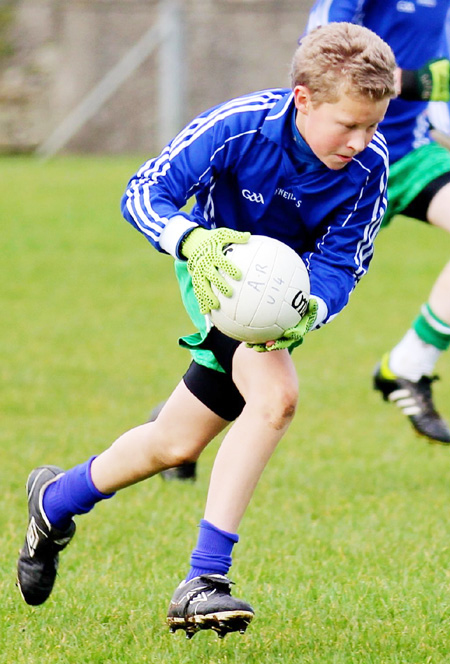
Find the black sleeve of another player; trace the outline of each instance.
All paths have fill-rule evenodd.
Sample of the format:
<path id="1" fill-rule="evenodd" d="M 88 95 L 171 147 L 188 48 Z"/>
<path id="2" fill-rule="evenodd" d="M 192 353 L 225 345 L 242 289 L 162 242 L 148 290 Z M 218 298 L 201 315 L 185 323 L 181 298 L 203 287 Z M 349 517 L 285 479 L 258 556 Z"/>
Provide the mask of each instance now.
<path id="1" fill-rule="evenodd" d="M 431 75 L 424 74 L 419 78 L 417 70 L 402 70 L 401 79 L 401 90 L 399 96 L 403 99 L 410 101 L 427 101 L 430 99 L 432 91 L 432 82 Z"/>

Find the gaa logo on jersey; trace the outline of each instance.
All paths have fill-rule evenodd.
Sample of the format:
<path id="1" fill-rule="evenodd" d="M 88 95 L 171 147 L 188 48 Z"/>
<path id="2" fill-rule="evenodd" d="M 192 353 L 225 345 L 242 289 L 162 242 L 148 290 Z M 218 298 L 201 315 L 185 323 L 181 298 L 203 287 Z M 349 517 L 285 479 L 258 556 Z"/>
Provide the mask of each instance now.
<path id="1" fill-rule="evenodd" d="M 243 189 L 242 192 L 243 197 L 252 202 L 264 204 L 264 199 L 262 194 L 260 193 L 256 193 L 252 192 L 247 189 Z"/>
<path id="2" fill-rule="evenodd" d="M 407 0 L 399 0 L 401 1 L 397 2 L 396 8 L 399 12 L 408 13 L 414 13 L 415 11 L 415 7 L 414 2 L 411 2 Z"/>

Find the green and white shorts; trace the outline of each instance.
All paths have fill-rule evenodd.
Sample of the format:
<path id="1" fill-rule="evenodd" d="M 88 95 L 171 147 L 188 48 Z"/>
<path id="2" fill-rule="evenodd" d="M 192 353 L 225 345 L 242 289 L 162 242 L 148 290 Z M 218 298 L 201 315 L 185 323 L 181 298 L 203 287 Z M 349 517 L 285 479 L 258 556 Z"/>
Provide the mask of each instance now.
<path id="1" fill-rule="evenodd" d="M 447 176 L 450 183 L 450 152 L 435 142 L 431 142 L 414 150 L 398 161 L 391 165 L 388 183 L 388 207 L 381 227 L 387 226 L 395 215 L 402 214 L 409 216 L 415 216 L 413 202 L 430 184 L 438 178 L 442 180 L 442 184 L 434 190 L 434 193 L 447 182 Z M 428 196 L 428 204 L 431 199 L 433 194 Z M 415 218 L 422 218 L 421 215 Z"/>
<path id="2" fill-rule="evenodd" d="M 193 290 L 192 281 L 187 268 L 187 261 L 175 260 L 175 270 L 184 306 L 194 325 L 198 331 L 189 335 L 184 336 L 179 339 L 179 344 L 190 351 L 193 359 L 196 363 L 206 367 L 221 372 L 225 372 L 211 351 L 201 347 L 205 340 L 212 326 L 208 317 L 200 313 L 199 305 Z"/>

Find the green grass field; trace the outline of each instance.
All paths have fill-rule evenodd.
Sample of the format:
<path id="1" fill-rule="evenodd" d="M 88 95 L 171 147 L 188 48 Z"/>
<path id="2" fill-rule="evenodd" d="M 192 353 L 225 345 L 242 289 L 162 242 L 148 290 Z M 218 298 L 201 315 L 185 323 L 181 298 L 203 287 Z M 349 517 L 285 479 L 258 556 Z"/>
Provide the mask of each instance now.
<path id="1" fill-rule="evenodd" d="M 186 572 L 206 494 L 209 472 L 219 440 L 202 456 L 196 485 L 165 484 L 158 477 L 126 490 L 79 520 L 77 537 L 61 558 L 60 576 L 49 602 L 35 609 L 24 604 L 15 585 L 16 558 L 26 530 L 25 480 L 33 466 L 50 462 L 67 468 L 102 450 L 126 429 L 146 420 L 151 407 L 167 395 L 188 365 L 188 354 L 177 347 L 176 337 L 192 328 L 180 305 L 171 259 L 156 253 L 140 235 L 120 218 L 119 201 L 128 179 L 141 159 L 63 158 L 45 163 L 23 158 L 0 160 L 2 216 L 0 278 L 1 282 L 0 573 L 0 664 L 136 664 L 140 663 L 209 664 L 433 664 L 450 662 L 450 449 L 430 445 L 416 437 L 398 410 L 383 403 L 371 388 L 371 372 L 379 356 L 403 335 L 449 254 L 450 240 L 444 233 L 401 218 L 379 237 L 370 274 L 362 282 L 344 313 L 328 327 L 311 335 L 295 355 L 301 386 L 301 401 L 296 420 L 268 466 L 242 525 L 231 576 L 237 583 L 235 593 L 253 603 L 257 616 L 245 636 L 233 634 L 220 642 L 213 633 L 200 633 L 191 641 L 168 633 L 164 618 L 173 589 Z M 437 366 L 444 379 L 435 389 L 437 404 L 450 416 L 450 361 L 445 355 Z"/>

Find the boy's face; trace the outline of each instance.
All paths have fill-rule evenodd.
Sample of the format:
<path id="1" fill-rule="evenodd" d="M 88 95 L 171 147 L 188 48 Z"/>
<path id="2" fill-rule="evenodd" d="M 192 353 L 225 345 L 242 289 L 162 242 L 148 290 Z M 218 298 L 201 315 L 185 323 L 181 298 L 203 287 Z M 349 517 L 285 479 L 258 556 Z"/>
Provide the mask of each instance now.
<path id="1" fill-rule="evenodd" d="M 295 105 L 297 109 L 296 124 L 302 136 L 317 157 L 330 169 L 337 170 L 344 168 L 356 155 L 366 148 L 372 138 L 388 107 L 389 99 L 376 101 L 361 97 L 352 97 L 343 92 L 336 103 L 323 103 L 313 106 L 309 89 L 305 86 L 295 86 L 294 91 Z"/>

